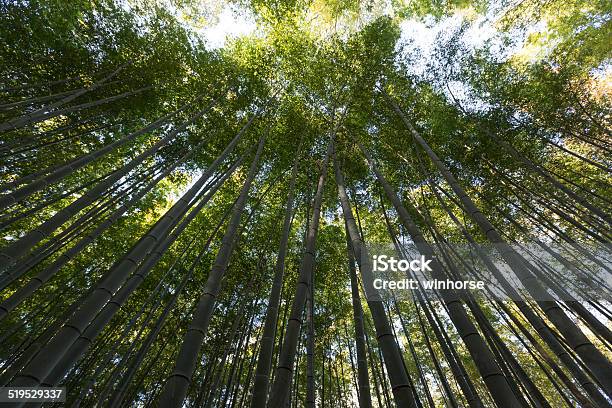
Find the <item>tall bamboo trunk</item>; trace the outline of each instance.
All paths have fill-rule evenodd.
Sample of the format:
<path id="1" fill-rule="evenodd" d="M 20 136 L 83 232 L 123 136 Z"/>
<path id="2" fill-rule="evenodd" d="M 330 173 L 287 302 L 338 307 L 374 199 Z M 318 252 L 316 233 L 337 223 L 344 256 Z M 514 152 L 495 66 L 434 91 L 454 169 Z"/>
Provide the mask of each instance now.
<path id="1" fill-rule="evenodd" d="M 101 157 L 124 144 L 129 142 L 142 135 L 157 129 L 168 121 L 172 117 L 190 107 L 193 103 L 193 101 L 162 117 L 143 128 L 119 139 L 95 151 L 63 165 L 45 176 L 32 182 L 8 195 L 0 196 L 0 209 L 19 201 L 31 194 L 38 191 L 59 180 L 69 174 Z"/>
<path id="2" fill-rule="evenodd" d="M 585 364 L 601 384 L 607 395 L 612 398 L 612 364 L 588 339 L 552 298 L 534 275 L 530 273 L 526 265 L 528 262 L 509 245 L 503 239 L 497 230 L 482 213 L 465 192 L 448 169 L 422 137 L 410 123 L 395 102 L 382 90 L 389 102 L 408 128 L 417 142 L 423 149 L 459 198 L 467 211 L 468 215 L 474 220 L 484 235 L 493 243 L 500 246 L 500 254 L 508 265 L 523 283 L 529 292 L 536 300 L 549 319 L 559 330 L 572 349 L 577 353 Z M 602 218 L 607 220 L 607 216 Z"/>
<path id="3" fill-rule="evenodd" d="M 306 379 L 306 407 L 311 408 L 315 408 L 315 340 L 314 317 L 314 290 L 312 278 L 312 275 L 307 299 L 306 310 L 306 356 L 307 360 Z M 297 392 L 297 376 L 296 374 L 294 386 L 296 394 Z M 299 365 L 299 355 L 296 363 L 296 370 L 298 369 Z"/>
<path id="4" fill-rule="evenodd" d="M 489 271 L 491 271 L 496 279 L 502 286 L 506 293 L 514 302 L 518 308 L 532 326 L 548 346 L 568 368 L 578 382 L 595 402 L 605 407 L 607 403 L 595 385 L 583 371 L 569 353 L 567 353 L 562 345 L 552 333 L 549 327 L 539 315 L 531 308 L 530 304 L 522 300 L 521 296 L 511 284 L 506 279 L 488 256 L 484 252 L 474 239 L 444 202 L 438 194 L 436 189 L 432 185 L 432 190 L 447 213 L 458 227 L 471 245 L 475 250 L 476 255 L 481 259 Z M 552 359 L 547 354 L 543 354 L 545 359 L 556 373 L 561 374 L 561 378 L 564 379 L 565 375 Z M 578 395 L 578 399 L 582 402 L 583 398 L 576 389 L 574 385 L 564 381 L 574 395 Z M 536 343 L 541 354 L 545 352 L 539 348 L 539 344 Z"/>
<path id="5" fill-rule="evenodd" d="M 21 375 L 16 378 L 15 384 L 25 384 L 22 386 L 40 384 L 62 358 L 76 339 L 81 336 L 88 323 L 93 319 L 129 275 L 138 265 L 141 260 L 153 249 L 154 245 L 168 233 L 168 229 L 175 225 L 187 209 L 190 202 L 211 176 L 216 169 L 229 155 L 242 136 L 243 132 L 239 132 L 222 153 L 209 167 L 196 183 L 166 213 L 149 231 L 130 251 L 127 255 L 117 262 L 98 284 L 95 290 L 79 308 L 69 321 L 47 345 L 41 353 L 24 368 Z"/>
<path id="6" fill-rule="evenodd" d="M 63 98 L 62 99 L 28 114 L 4 123 L 0 124 L 0 131 L 4 131 L 17 129 L 39 121 L 40 121 L 40 117 L 51 111 L 51 112 L 79 97 L 98 88 L 115 76 L 128 65 L 131 64 L 131 61 L 120 66 L 109 74 L 88 87 L 82 88 L 68 96 Z"/>
<path id="7" fill-rule="evenodd" d="M 272 360 L 280 300 L 285 266 L 285 262 L 293 212 L 295 187 L 297 177 L 298 163 L 298 159 L 300 152 L 299 146 L 294 160 L 292 173 L 285 210 L 285 215 L 273 280 L 264 322 L 264 327 L 260 345 L 259 356 L 255 373 L 255 379 L 251 403 L 252 408 L 264 407 L 266 403 L 270 372 Z"/>
<path id="8" fill-rule="evenodd" d="M 32 248 L 51 234 L 67 221 L 84 208 L 99 198 L 101 194 L 139 165 L 147 158 L 153 155 L 172 140 L 181 131 L 196 120 L 208 110 L 208 108 L 204 108 L 191 117 L 191 118 L 145 151 L 140 154 L 124 166 L 99 183 L 78 199 L 57 213 L 49 219 L 0 251 L 0 270 L 12 264 L 20 257 L 24 255 Z M 240 131 L 239 136 L 243 134 L 260 112 L 259 110 L 247 123 Z"/>
<path id="9" fill-rule="evenodd" d="M 192 264 L 188 272 L 182 280 L 169 303 L 165 307 L 163 311 L 158 318 L 153 328 L 148 335 L 120 382 L 108 407 L 116 407 L 120 406 L 123 400 L 126 390 L 134 375 L 140 366 L 148 351 L 162 329 L 166 319 L 178 300 L 178 298 L 200 261 L 202 257 L 208 250 L 212 241 L 215 237 L 226 219 L 230 215 L 228 210 L 220 219 L 201 250 L 197 257 Z"/>
<path id="10" fill-rule="evenodd" d="M 69 349 L 64 357 L 55 367 L 43 384 L 50 386 L 55 385 L 93 342 L 131 294 L 134 293 L 163 255 L 200 211 L 230 175 L 234 172 L 241 162 L 240 159 L 210 189 L 206 193 L 199 203 L 172 233 L 165 240 L 161 241 L 135 273 L 129 278 L 123 286 L 102 309 L 90 324 Z"/>
<path id="11" fill-rule="evenodd" d="M 305 238 L 304 253 L 300 267 L 300 272 L 288 322 L 286 326 L 283 343 L 281 348 L 275 376 L 267 407 L 272 408 L 281 408 L 285 404 L 291 383 L 291 379 L 300 330 L 302 323 L 302 317 L 307 295 L 310 289 L 311 277 L 314 269 L 316 245 L 324 187 L 328 164 L 331 153 L 332 145 L 330 141 L 322 165 L 315 196 L 313 200 L 313 213 L 312 220 L 308 228 L 308 233 Z"/>
<path id="12" fill-rule="evenodd" d="M 120 206 L 91 232 L 81 239 L 74 245 L 63 253 L 48 266 L 39 273 L 26 284 L 6 299 L 0 303 L 0 321 L 17 306 L 31 295 L 54 276 L 62 267 L 118 220 L 126 212 L 159 183 L 163 179 L 171 173 L 178 165 L 186 160 L 193 155 L 197 148 L 188 152 L 169 166 L 161 173 L 139 190 L 131 199 Z M 29 269 L 24 269 L 24 273 L 28 271 Z"/>
<path id="13" fill-rule="evenodd" d="M 0 124 L 0 131 L 19 128 L 31 124 L 39 122 L 56 117 L 60 115 L 65 115 L 82 110 L 110 103 L 121 99 L 130 97 L 149 90 L 153 89 L 153 86 L 148 86 L 132 91 L 126 92 L 94 101 L 81 104 L 60 109 L 45 112 L 36 116 L 26 115 L 26 121 L 20 121 L 15 128 L 15 123 L 11 122 Z"/>
<path id="14" fill-rule="evenodd" d="M 240 223 L 242 213 L 248 197 L 250 187 L 257 173 L 257 167 L 266 137 L 262 137 L 259 142 L 258 148 L 239 196 L 234 206 L 231 217 L 213 266 L 208 277 L 203 293 L 199 301 L 191 323 L 184 337 L 176 362 L 175 369 L 166 382 L 158 399 L 158 405 L 165 407 L 178 407 L 182 405 L 192 378 L 200 348 L 206 334 L 216 303 L 216 299 L 221 289 L 221 282 L 229 264 L 230 258 L 234 248 L 235 236 Z"/>
<path id="15" fill-rule="evenodd" d="M 496 402 L 501 406 L 508 407 L 522 407 L 512 391 L 507 380 L 501 371 L 492 353 L 469 318 L 456 292 L 444 291 L 442 295 L 444 301 L 448 308 L 451 319 L 465 343 L 484 381 Z M 431 264 L 432 274 L 436 279 L 445 280 L 441 265 L 435 256 L 433 249 L 424 237 L 393 189 L 383 176 L 369 154 L 362 145 L 358 144 L 376 177 L 395 208 L 401 220 L 419 251 L 428 259 L 432 260 Z"/>
<path id="16" fill-rule="evenodd" d="M 356 347 L 357 367 L 359 406 L 361 408 L 372 408 L 372 403 L 370 389 L 370 384 L 365 341 L 363 311 L 359 291 L 359 285 L 356 273 L 354 253 L 351 243 L 348 228 L 345 224 L 345 232 L 347 244 L 347 250 L 349 274 L 350 278 L 354 329 L 354 335 Z"/>
<path id="17" fill-rule="evenodd" d="M 407 407 L 416 408 L 416 403 L 412 393 L 408 374 L 404 369 L 403 360 L 399 347 L 392 332 L 381 297 L 375 290 L 373 284 L 372 264 L 368 251 L 360 236 L 345 189 L 343 176 L 341 172 L 334 151 L 334 166 L 336 182 L 347 229 L 348 229 L 353 249 L 358 263 L 366 293 L 366 299 L 373 318 L 379 347 L 384 357 L 384 362 L 388 373 L 395 402 L 398 407 Z"/>

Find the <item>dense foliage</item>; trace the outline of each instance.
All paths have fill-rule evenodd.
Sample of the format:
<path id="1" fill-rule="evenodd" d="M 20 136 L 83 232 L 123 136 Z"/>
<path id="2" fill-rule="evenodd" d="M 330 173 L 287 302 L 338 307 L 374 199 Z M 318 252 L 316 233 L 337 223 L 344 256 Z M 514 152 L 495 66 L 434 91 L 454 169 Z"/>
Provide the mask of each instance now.
<path id="1" fill-rule="evenodd" d="M 0 1 L 0 230 L 0 377 L 3 386 L 66 385 L 70 406 L 266 406 L 396 406 L 603 407 L 611 404 L 610 221 L 611 86 L 610 2 L 578 0 L 356 2 L 347 0 L 207 2 L 192 0 L 4 1 Z M 420 253 L 436 255 L 438 278 L 477 277 L 497 267 L 535 284 L 518 298 L 497 300 L 488 293 L 414 293 L 373 299 L 368 251 L 374 243 L 389 247 L 415 244 Z M 254 19 L 257 29 L 213 48 L 201 28 L 214 26 L 223 9 Z M 425 26 L 438 32 L 428 49 L 425 38 L 409 38 L 411 28 Z M 484 27 L 494 34 L 484 42 L 474 38 Z M 498 249 L 486 255 L 478 251 L 491 243 Z"/>

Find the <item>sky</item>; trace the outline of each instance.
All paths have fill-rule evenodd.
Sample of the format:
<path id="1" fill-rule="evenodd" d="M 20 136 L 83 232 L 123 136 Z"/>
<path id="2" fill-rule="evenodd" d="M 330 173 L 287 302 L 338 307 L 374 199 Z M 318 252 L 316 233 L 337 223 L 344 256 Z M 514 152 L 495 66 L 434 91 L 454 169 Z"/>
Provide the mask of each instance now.
<path id="1" fill-rule="evenodd" d="M 257 24 L 253 15 L 246 9 L 226 4 L 222 9 L 215 24 L 210 26 L 195 29 L 194 31 L 205 39 L 208 49 L 214 49 L 222 48 L 229 39 L 250 35 L 257 31 Z M 460 25 L 464 15 L 458 14 L 435 22 L 429 18 L 424 21 L 413 19 L 403 21 L 400 25 L 401 31 L 401 41 L 412 39 L 418 40 L 418 46 L 428 55 L 435 45 L 436 36 L 443 31 Z M 465 37 L 468 43 L 479 46 L 492 37 L 497 32 L 483 17 L 473 22 Z"/>
<path id="2" fill-rule="evenodd" d="M 447 40 L 450 35 L 467 21 L 469 25 L 461 38 L 461 42 L 467 49 L 472 51 L 486 46 L 493 54 L 501 58 L 505 58 L 521 51 L 523 43 L 517 36 L 514 47 L 504 46 L 501 37 L 495 27 L 496 14 L 502 11 L 492 7 L 486 15 L 478 15 L 469 9 L 459 10 L 453 14 L 437 20 L 432 18 L 403 20 L 400 25 L 401 35 L 398 46 L 406 45 L 413 55 L 415 50 L 419 50 L 419 57 L 410 61 L 408 68 L 410 73 L 424 79 L 427 74 L 432 75 L 431 71 L 427 72 L 428 64 L 433 64 L 435 73 L 436 58 L 434 53 L 439 41 Z M 181 13 L 174 9 L 174 13 L 181 20 L 197 35 L 205 41 L 206 47 L 210 50 L 223 48 L 230 40 L 244 36 L 248 36 L 257 33 L 258 29 L 256 20 L 251 11 L 246 8 L 226 3 L 219 7 L 215 18 L 211 19 L 211 23 L 195 25 L 186 17 L 181 18 Z M 468 90 L 464 84 L 451 80 L 448 85 L 440 89 L 450 99 L 449 87 L 455 98 L 459 100 L 465 108 L 477 110 L 487 109 L 487 105 L 481 101 L 468 97 Z M 538 31 L 544 27 L 536 27 Z"/>
<path id="3" fill-rule="evenodd" d="M 196 30 L 206 41 L 207 48 L 212 49 L 222 48 L 229 39 L 236 38 L 249 35 L 256 31 L 256 23 L 254 17 L 244 9 L 237 10 L 229 5 L 225 5 L 222 10 L 215 25 Z"/>

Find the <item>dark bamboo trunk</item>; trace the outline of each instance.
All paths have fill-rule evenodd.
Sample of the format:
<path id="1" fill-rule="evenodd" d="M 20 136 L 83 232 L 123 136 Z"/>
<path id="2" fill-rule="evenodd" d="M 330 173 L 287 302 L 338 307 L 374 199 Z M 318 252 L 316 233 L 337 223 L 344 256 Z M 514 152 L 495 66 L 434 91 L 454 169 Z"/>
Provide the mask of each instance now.
<path id="1" fill-rule="evenodd" d="M 176 362 L 175 369 L 166 382 L 158 399 L 159 406 L 168 407 L 177 407 L 181 406 L 186 395 L 194 371 L 198 353 L 205 335 L 216 304 L 216 299 L 221 289 L 221 281 L 227 269 L 234 247 L 235 235 L 240 223 L 242 213 L 247 200 L 251 184 L 257 172 L 257 167 L 263 148 L 265 138 L 262 137 L 248 174 L 232 213 L 229 224 L 216 257 L 215 262 L 211 270 L 191 323 L 184 337 Z"/>
<path id="2" fill-rule="evenodd" d="M 282 408 L 286 402 L 291 382 L 292 374 L 302 321 L 302 316 L 308 293 L 310 289 L 311 277 L 314 269 L 316 245 L 324 187 L 328 164 L 331 153 L 332 145 L 330 141 L 322 165 L 316 192 L 313 202 L 313 213 L 312 220 L 308 228 L 308 233 L 305 238 L 304 253 L 300 267 L 300 272 L 288 322 L 286 326 L 275 375 L 267 407 L 272 408 Z"/>
<path id="3" fill-rule="evenodd" d="M 416 403 L 413 397 L 408 376 L 404 369 L 402 356 L 398 345 L 393 334 L 380 296 L 373 287 L 373 280 L 371 259 L 365 245 L 360 236 L 344 186 L 344 179 L 334 153 L 334 164 L 336 183 L 346 225 L 349 232 L 352 247 L 355 252 L 355 257 L 358 263 L 366 293 L 366 298 L 373 318 L 380 350 L 384 357 L 384 361 L 388 372 L 395 403 L 399 407 L 416 407 Z"/>
<path id="4" fill-rule="evenodd" d="M 298 160 L 300 149 L 298 148 L 294 162 L 285 211 L 285 215 L 273 280 L 264 322 L 264 326 L 255 373 L 255 380 L 251 402 L 251 408 L 262 407 L 266 405 L 270 371 L 272 363 L 274 344 L 283 279 L 285 267 L 285 262 L 293 212 L 294 202 L 294 193 L 297 175 L 298 165 Z"/>

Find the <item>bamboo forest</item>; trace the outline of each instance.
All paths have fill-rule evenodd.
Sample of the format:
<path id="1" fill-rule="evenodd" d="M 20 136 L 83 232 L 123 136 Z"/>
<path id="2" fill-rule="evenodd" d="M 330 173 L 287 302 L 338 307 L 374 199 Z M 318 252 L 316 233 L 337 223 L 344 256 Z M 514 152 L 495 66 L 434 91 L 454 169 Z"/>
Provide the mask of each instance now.
<path id="1" fill-rule="evenodd" d="M 0 407 L 86 407 L 419 408 L 612 407 L 612 2 L 597 0 L 0 0 Z"/>

